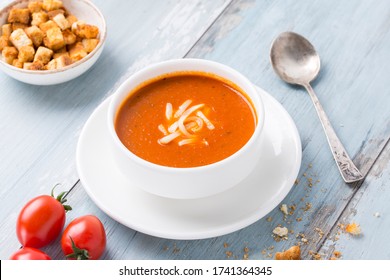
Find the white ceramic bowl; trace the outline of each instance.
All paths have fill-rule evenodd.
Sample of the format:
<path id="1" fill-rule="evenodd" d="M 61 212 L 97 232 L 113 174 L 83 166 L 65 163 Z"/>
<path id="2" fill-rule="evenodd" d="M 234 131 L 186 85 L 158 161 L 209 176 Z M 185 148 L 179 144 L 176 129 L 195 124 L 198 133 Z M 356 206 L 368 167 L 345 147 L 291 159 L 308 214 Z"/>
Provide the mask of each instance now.
<path id="1" fill-rule="evenodd" d="M 245 178 L 253 169 L 261 157 L 262 143 L 262 130 L 264 122 L 264 108 L 260 96 L 251 82 L 241 74 L 227 66 L 211 61 L 196 59 L 178 59 L 155 64 L 144 69 L 134 74 L 122 84 L 114 94 L 110 103 L 108 113 L 108 120 L 109 138 L 113 155 L 118 168 L 125 175 L 128 180 L 135 180 L 141 183 L 137 186 L 150 193 L 164 197 L 180 199 L 192 199 L 209 196 L 222 192 L 234 186 Z M 242 89 L 251 100 L 258 117 L 258 121 L 254 133 L 250 139 L 239 151 L 227 158 L 218 162 L 200 167 L 182 168 L 167 167 L 148 162 L 129 151 L 122 143 L 116 133 L 114 126 L 115 116 L 119 107 L 133 89 L 144 82 L 161 75 L 179 71 L 196 71 L 212 73 L 234 83 Z"/>
<path id="2" fill-rule="evenodd" d="M 57 84 L 69 81 L 79 76 L 91 68 L 93 64 L 97 61 L 103 50 L 106 39 L 106 25 L 105 20 L 102 14 L 94 4 L 87 0 L 62 0 L 65 8 L 80 20 L 98 27 L 100 32 L 99 37 L 100 42 L 94 50 L 83 59 L 61 69 L 57 70 L 37 71 L 21 69 L 8 64 L 4 61 L 0 51 L 0 69 L 8 75 L 20 81 L 31 84 L 38 85 L 50 85 Z M 41 0 L 17 0 L 7 6 L 0 11 L 0 26 L 6 23 L 9 12 L 12 8 L 27 8 L 28 2 Z"/>

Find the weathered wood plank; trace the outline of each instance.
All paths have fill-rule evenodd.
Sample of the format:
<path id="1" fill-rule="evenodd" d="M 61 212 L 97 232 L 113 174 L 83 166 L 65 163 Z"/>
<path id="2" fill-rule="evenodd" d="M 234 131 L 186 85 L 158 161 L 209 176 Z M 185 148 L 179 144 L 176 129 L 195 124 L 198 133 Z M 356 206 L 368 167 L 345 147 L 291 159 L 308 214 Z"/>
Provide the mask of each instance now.
<path id="1" fill-rule="evenodd" d="M 184 2 L 180 1 L 119 1 L 113 5 L 110 1 L 94 1 L 105 16 L 108 24 L 108 41 L 101 58 L 89 72 L 75 80 L 59 86 L 42 87 L 26 85 L 1 74 L 0 81 L 2 92 L 0 99 L 0 112 L 2 136 L 0 140 L 0 152 L 1 156 L 0 169 L 2 186 L 0 193 L 3 210 L 0 215 L 0 224 L 1 230 L 0 243 L 4 245 L 0 253 L 0 259 L 7 258 L 19 245 L 14 233 L 15 223 L 18 211 L 28 199 L 42 193 L 48 193 L 54 184 L 62 183 L 64 190 L 73 185 L 78 179 L 74 159 L 79 132 L 94 108 L 117 87 L 116 83 L 139 68 L 151 63 L 173 58 L 183 57 L 209 26 L 230 2 L 229 0 Z"/>
<path id="2" fill-rule="evenodd" d="M 338 220 L 338 225 L 334 226 L 320 252 L 327 258 L 331 258 L 336 250 L 342 253 L 342 259 L 390 259 L 390 243 L 385 241 L 388 239 L 388 230 L 390 227 L 389 194 L 390 168 L 390 144 L 388 143 L 370 171 L 364 183 L 356 193 Z M 346 232 L 343 227 L 350 223 L 355 223 L 359 224 L 362 232 L 360 235 L 355 236 Z"/>

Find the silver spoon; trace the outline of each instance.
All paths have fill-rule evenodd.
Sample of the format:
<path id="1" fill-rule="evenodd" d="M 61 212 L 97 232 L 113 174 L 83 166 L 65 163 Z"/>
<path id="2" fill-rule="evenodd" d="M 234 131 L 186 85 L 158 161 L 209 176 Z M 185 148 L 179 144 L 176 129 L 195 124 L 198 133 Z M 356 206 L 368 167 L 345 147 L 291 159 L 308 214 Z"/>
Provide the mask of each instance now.
<path id="1" fill-rule="evenodd" d="M 320 69 L 320 60 L 318 55 L 312 44 L 306 39 L 300 35 L 292 32 L 284 32 L 275 39 L 272 45 L 270 55 L 272 65 L 275 71 L 281 79 L 288 83 L 300 85 L 306 88 L 313 102 L 325 133 L 334 158 L 345 182 L 350 183 L 357 181 L 362 180 L 364 177 L 353 163 L 336 134 L 332 126 L 310 84 L 310 82 L 316 78 Z"/>

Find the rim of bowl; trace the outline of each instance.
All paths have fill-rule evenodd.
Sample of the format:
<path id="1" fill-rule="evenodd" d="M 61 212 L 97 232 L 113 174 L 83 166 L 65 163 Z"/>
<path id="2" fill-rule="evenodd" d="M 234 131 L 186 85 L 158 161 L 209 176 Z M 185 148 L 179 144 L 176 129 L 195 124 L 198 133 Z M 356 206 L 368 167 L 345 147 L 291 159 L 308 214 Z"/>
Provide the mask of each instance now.
<path id="1" fill-rule="evenodd" d="M 264 124 L 264 104 L 254 85 L 242 74 L 236 70 L 226 65 L 213 61 L 204 59 L 184 58 L 179 59 L 174 59 L 156 63 L 146 67 L 138 71 L 125 80 L 114 93 L 109 105 L 108 112 L 108 128 L 115 145 L 129 158 L 133 160 L 138 164 L 146 167 L 156 169 L 160 171 L 171 172 L 177 172 L 184 173 L 189 171 L 194 172 L 198 172 L 219 167 L 233 160 L 249 149 L 254 143 L 257 140 L 261 137 L 260 133 L 262 132 Z M 135 86 L 131 86 L 129 82 L 135 77 L 140 76 L 146 72 L 150 71 L 157 68 L 180 64 L 189 62 L 190 63 L 201 63 L 206 66 L 210 65 L 213 67 L 221 68 L 224 72 L 234 72 L 238 80 L 240 80 L 247 85 L 252 93 L 253 97 L 246 92 L 247 97 L 251 99 L 256 114 L 258 118 L 254 132 L 248 141 L 238 150 L 233 154 L 219 161 L 206 165 L 191 167 L 173 167 L 156 164 L 148 161 L 138 156 L 125 147 L 121 140 L 119 139 L 114 126 L 114 119 L 116 115 L 117 108 L 114 104 L 119 94 L 124 91 L 130 92 L 130 90 Z M 208 72 L 214 74 L 219 77 L 224 78 L 224 77 L 211 71 L 196 70 L 200 72 Z M 176 71 L 168 71 L 158 75 L 161 75 L 177 72 L 181 70 Z M 127 98 L 127 94 L 120 102 Z M 258 105 L 254 105 L 256 100 Z M 136 86 L 143 82 L 142 81 L 136 85 Z M 238 83 L 231 81 L 235 84 Z"/>
<path id="2" fill-rule="evenodd" d="M 76 67 L 82 64 L 93 57 L 103 46 L 105 42 L 106 38 L 107 28 L 105 19 L 103 15 L 100 11 L 91 1 L 87 0 L 76 0 L 81 1 L 85 3 L 91 7 L 98 14 L 103 26 L 103 31 L 99 30 L 99 42 L 95 49 L 84 58 L 63 68 L 54 70 L 47 70 L 43 71 L 31 70 L 22 69 L 9 64 L 0 59 L 0 63 L 10 70 L 26 74 L 39 75 L 47 75 L 59 73 L 63 72 Z M 2 9 L 1 9 L 0 13 L 4 12 L 19 3 L 26 2 L 30 2 L 30 0 L 17 0 L 12 2 L 6 6 Z"/>

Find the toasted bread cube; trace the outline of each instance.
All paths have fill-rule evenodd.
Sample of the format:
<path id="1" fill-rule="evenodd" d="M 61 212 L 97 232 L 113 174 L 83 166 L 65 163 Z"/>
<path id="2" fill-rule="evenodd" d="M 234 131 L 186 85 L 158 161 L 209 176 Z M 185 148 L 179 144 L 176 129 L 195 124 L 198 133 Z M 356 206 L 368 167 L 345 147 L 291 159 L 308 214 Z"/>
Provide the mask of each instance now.
<path id="1" fill-rule="evenodd" d="M 83 39 L 82 42 L 84 48 L 87 53 L 89 53 L 93 51 L 96 47 L 98 45 L 99 41 L 98 39 Z"/>
<path id="2" fill-rule="evenodd" d="M 46 66 L 46 68 L 45 66 L 46 70 L 56 70 L 57 63 L 56 59 L 52 59 Z"/>
<path id="3" fill-rule="evenodd" d="M 29 9 L 17 9 L 15 8 L 11 10 L 8 17 L 8 22 L 11 23 L 16 23 L 29 24 L 30 20 L 30 13 Z"/>
<path id="4" fill-rule="evenodd" d="M 29 64 L 28 70 L 46 70 L 46 68 L 44 64 L 40 61 L 34 61 L 30 66 Z"/>
<path id="5" fill-rule="evenodd" d="M 65 45 L 64 47 L 59 49 L 54 52 L 58 53 L 64 53 L 68 52 L 67 48 Z"/>
<path id="6" fill-rule="evenodd" d="M 51 59 L 51 56 L 52 58 L 54 52 L 51 50 L 42 46 L 38 48 L 34 57 L 34 62 L 37 61 L 39 61 L 43 63 L 43 64 L 47 64 Z"/>
<path id="7" fill-rule="evenodd" d="M 30 66 L 32 65 L 32 62 L 27 62 L 23 64 L 23 69 L 28 70 L 30 70 Z"/>
<path id="8" fill-rule="evenodd" d="M 53 59 L 59 58 L 61 56 L 65 56 L 69 57 L 69 53 L 67 52 L 57 52 L 53 54 Z"/>
<path id="9" fill-rule="evenodd" d="M 22 62 L 29 62 L 33 61 L 35 52 L 35 49 L 31 46 L 24 46 L 19 49 L 18 60 L 20 60 Z"/>
<path id="10" fill-rule="evenodd" d="M 45 34 L 36 26 L 32 26 L 27 28 L 26 27 L 25 31 L 28 37 L 32 40 L 33 44 L 35 47 L 39 47 L 41 45 Z"/>
<path id="11" fill-rule="evenodd" d="M 38 26 L 39 26 L 44 23 L 48 21 L 49 18 L 48 17 L 47 13 L 43 11 L 39 11 L 41 12 L 36 12 L 32 14 L 32 18 L 31 25 Z"/>
<path id="12" fill-rule="evenodd" d="M 80 42 L 78 42 L 73 45 L 69 46 L 69 54 L 70 58 L 74 61 L 76 61 L 80 60 L 86 56 L 87 56 L 87 52 L 85 51 L 82 43 Z"/>
<path id="13" fill-rule="evenodd" d="M 44 10 L 49 11 L 60 9 L 63 5 L 62 1 L 56 0 L 43 0 L 42 6 Z"/>
<path id="14" fill-rule="evenodd" d="M 57 58 L 56 59 L 56 69 L 60 69 L 72 64 L 73 63 L 72 59 L 68 56 L 67 55 L 63 55 Z"/>
<path id="15" fill-rule="evenodd" d="M 68 15 L 66 18 L 68 22 L 70 27 L 74 24 L 73 23 L 77 22 L 78 20 L 76 16 L 72 15 Z"/>
<path id="16" fill-rule="evenodd" d="M 10 40 L 15 47 L 20 51 L 21 47 L 26 46 L 33 46 L 33 42 L 32 41 L 27 35 L 24 30 L 20 29 L 16 29 L 18 30 L 13 31 L 10 36 Z"/>
<path id="17" fill-rule="evenodd" d="M 29 2 L 28 5 L 28 9 L 32 15 L 33 12 L 34 13 L 42 11 L 42 2 L 34 1 L 33 2 Z"/>
<path id="18" fill-rule="evenodd" d="M 85 22 L 79 21 L 72 24 L 72 32 L 76 34 L 77 36 L 82 38 L 91 39 L 97 38 L 99 31 L 98 27 L 91 25 L 83 23 Z"/>
<path id="19" fill-rule="evenodd" d="M 73 62 L 71 58 L 69 56 L 65 55 L 61 55 L 60 57 L 53 59 L 47 64 L 46 68 L 47 70 L 51 70 L 60 69 L 72 64 Z"/>
<path id="20" fill-rule="evenodd" d="M 70 27 L 68 23 L 68 22 L 63 14 L 57 14 L 52 20 L 63 30 L 64 30 Z"/>
<path id="21" fill-rule="evenodd" d="M 2 27 L 2 36 L 7 36 L 5 37 L 9 38 L 13 30 L 12 29 L 12 25 L 10 24 L 4 24 Z"/>
<path id="22" fill-rule="evenodd" d="M 30 46 L 24 46 L 19 49 L 18 59 L 22 62 L 30 62 L 34 60 L 34 57 L 35 51 L 34 47 Z"/>
<path id="23" fill-rule="evenodd" d="M 12 65 L 18 68 L 23 68 L 24 63 L 18 59 L 14 59 Z"/>
<path id="24" fill-rule="evenodd" d="M 63 9 L 58 9 L 56 10 L 55 10 L 48 12 L 47 13 L 50 19 L 53 20 L 53 18 L 59 14 L 65 15 L 65 10 Z"/>
<path id="25" fill-rule="evenodd" d="M 12 23 L 12 31 L 14 31 L 18 29 L 24 29 L 28 27 L 28 26 L 27 24 L 19 23 Z"/>
<path id="26" fill-rule="evenodd" d="M 8 47 L 4 47 L 2 51 L 2 55 L 5 60 L 7 63 L 12 65 L 13 61 L 18 57 L 18 51 L 15 47 L 11 46 L 13 47 L 6 46 Z"/>
<path id="27" fill-rule="evenodd" d="M 75 34 L 73 34 L 70 30 L 66 30 L 62 32 L 65 42 L 66 45 L 71 45 L 75 43 L 77 38 Z"/>
<path id="28" fill-rule="evenodd" d="M 4 48 L 5 47 L 10 46 L 10 43 L 7 37 L 3 35 L 0 38 L 0 50 L 1 52 Z"/>
<path id="29" fill-rule="evenodd" d="M 44 45 L 49 48 L 53 50 L 56 50 L 61 48 L 65 46 L 65 41 L 60 28 L 58 27 L 57 27 L 49 29 L 46 33 L 46 37 L 44 39 Z"/>
<path id="30" fill-rule="evenodd" d="M 54 28 L 59 28 L 57 24 L 53 21 L 51 20 L 49 20 L 39 25 L 39 28 L 45 33 L 47 33 L 48 30 Z"/>

